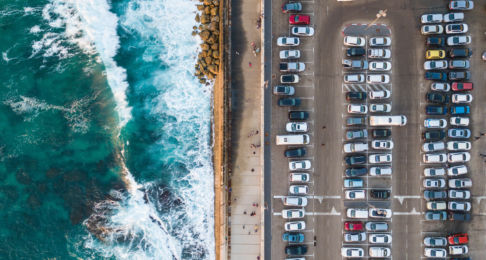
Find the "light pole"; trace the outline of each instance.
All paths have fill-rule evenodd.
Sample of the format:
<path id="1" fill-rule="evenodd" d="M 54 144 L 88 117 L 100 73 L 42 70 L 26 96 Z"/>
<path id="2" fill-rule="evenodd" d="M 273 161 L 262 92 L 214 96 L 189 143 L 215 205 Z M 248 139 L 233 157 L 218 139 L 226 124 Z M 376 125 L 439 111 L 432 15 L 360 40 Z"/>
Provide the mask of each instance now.
<path id="1" fill-rule="evenodd" d="M 386 17 L 386 13 L 387 9 L 383 10 L 385 11 L 382 10 L 381 9 L 377 15 L 376 14 L 377 18 L 364 30 L 366 30 L 374 24 L 378 19 L 382 17 Z"/>

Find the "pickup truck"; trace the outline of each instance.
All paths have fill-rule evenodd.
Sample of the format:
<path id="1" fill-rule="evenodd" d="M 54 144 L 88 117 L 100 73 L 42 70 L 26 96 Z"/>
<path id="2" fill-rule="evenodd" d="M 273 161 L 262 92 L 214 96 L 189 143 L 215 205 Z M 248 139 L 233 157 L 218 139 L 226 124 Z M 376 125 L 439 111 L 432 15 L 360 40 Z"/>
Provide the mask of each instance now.
<path id="1" fill-rule="evenodd" d="M 282 72 L 301 72 L 305 70 L 305 64 L 302 62 L 281 62 L 279 65 L 279 70 Z"/>
<path id="2" fill-rule="evenodd" d="M 387 59 L 391 57 L 391 51 L 387 49 L 369 49 L 368 52 L 368 57 L 371 58 L 376 58 Z"/>

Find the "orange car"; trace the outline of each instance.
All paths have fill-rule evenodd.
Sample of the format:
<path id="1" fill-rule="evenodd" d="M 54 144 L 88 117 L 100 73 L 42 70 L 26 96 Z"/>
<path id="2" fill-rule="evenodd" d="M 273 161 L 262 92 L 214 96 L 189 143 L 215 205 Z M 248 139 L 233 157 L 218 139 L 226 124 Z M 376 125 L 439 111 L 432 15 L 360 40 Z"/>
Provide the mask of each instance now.
<path id="1" fill-rule="evenodd" d="M 456 235 L 452 235 L 448 236 L 448 238 L 449 244 L 454 245 L 468 243 L 468 235 L 466 234 L 454 234 Z"/>

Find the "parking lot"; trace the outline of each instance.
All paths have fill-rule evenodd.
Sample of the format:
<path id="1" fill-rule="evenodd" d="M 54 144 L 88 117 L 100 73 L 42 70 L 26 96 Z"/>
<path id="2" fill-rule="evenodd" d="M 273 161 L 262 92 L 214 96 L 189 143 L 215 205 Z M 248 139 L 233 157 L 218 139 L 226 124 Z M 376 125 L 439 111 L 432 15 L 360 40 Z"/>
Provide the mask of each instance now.
<path id="1" fill-rule="evenodd" d="M 306 71 L 295 73 L 301 77 L 299 83 L 290 85 L 296 88 L 293 97 L 300 98 L 302 103 L 300 107 L 278 107 L 277 102 L 282 96 L 272 96 L 272 151 L 271 162 L 272 174 L 272 192 L 272 238 L 271 257 L 277 259 L 290 258 L 285 253 L 285 247 L 293 244 L 281 241 L 285 222 L 305 220 L 306 226 L 304 231 L 305 241 L 297 244 L 307 246 L 306 259 L 321 258 L 340 259 L 342 246 L 363 248 L 367 259 L 369 242 L 345 243 L 342 236 L 350 231 L 344 231 L 344 222 L 349 221 L 346 215 L 347 208 L 360 208 L 381 207 L 391 209 L 394 215 L 389 219 L 351 219 L 351 221 L 387 221 L 390 228 L 385 232 L 392 235 L 393 242 L 384 246 L 391 249 L 392 259 L 422 259 L 425 246 L 422 239 L 428 236 L 446 236 L 450 233 L 467 233 L 469 237 L 469 256 L 475 259 L 482 259 L 486 253 L 484 248 L 485 238 L 481 235 L 486 217 L 484 184 L 486 180 L 483 159 L 477 155 L 486 152 L 486 136 L 475 142 L 473 137 L 466 140 L 472 142 L 471 159 L 467 164 L 468 172 L 466 177 L 472 179 L 472 199 L 468 200 L 472 205 L 471 219 L 469 223 L 454 221 L 426 221 L 424 215 L 427 211 L 423 191 L 424 168 L 433 166 L 424 165 L 421 134 L 424 130 L 424 119 L 433 117 L 425 116 L 425 107 L 430 104 L 425 99 L 425 94 L 430 91 L 432 81 L 424 79 L 425 52 L 429 49 L 425 43 L 426 36 L 421 34 L 420 16 L 427 13 L 448 13 L 447 2 L 436 0 L 432 1 L 396 2 L 325 2 L 299 1 L 303 6 L 302 15 L 309 15 L 315 32 L 314 37 L 300 37 L 300 45 L 295 47 L 280 47 L 275 44 L 278 37 L 290 36 L 289 14 L 282 13 L 281 5 L 288 1 L 274 1 L 272 9 L 272 79 L 269 83 L 270 87 L 281 85 L 279 76 L 287 74 L 279 71 L 279 51 L 284 50 L 301 50 L 301 57 L 295 61 L 306 63 Z M 343 30 L 347 25 L 371 23 L 381 9 L 387 9 L 387 16 L 378 21 L 390 27 L 392 43 L 390 48 L 392 69 L 384 73 L 390 76 L 390 84 L 344 83 L 343 78 L 345 74 L 372 74 L 369 70 L 350 72 L 343 69 L 342 59 L 358 59 L 345 56 L 347 47 L 343 45 Z M 345 170 L 350 167 L 344 164 L 343 159 L 351 154 L 343 153 L 343 145 L 350 142 L 346 138 L 346 132 L 354 129 L 368 129 L 368 138 L 355 140 L 351 142 L 367 142 L 370 147 L 372 139 L 393 141 L 394 147 L 391 151 L 369 149 L 361 153 L 368 159 L 370 154 L 383 153 L 391 154 L 393 159 L 388 165 L 394 170 L 391 176 L 375 177 L 368 174 L 358 178 L 363 179 L 366 196 L 364 200 L 351 202 L 344 197 Z M 467 46 L 475 53 L 469 60 L 474 90 L 470 92 L 474 98 L 471 104 L 470 123 L 468 127 L 474 136 L 479 136 L 479 132 L 486 132 L 486 124 L 482 118 L 485 111 L 483 96 L 486 64 L 481 59 L 481 54 L 486 50 L 484 46 L 486 25 L 484 3 L 475 2 L 476 6 L 473 11 L 463 11 L 466 17 L 463 22 L 469 25 L 468 35 L 472 37 L 472 43 Z M 312 169 L 299 171 L 309 173 L 311 182 L 303 183 L 309 187 L 309 194 L 305 195 L 309 202 L 305 208 L 306 216 L 302 219 L 283 219 L 281 213 L 283 209 L 296 208 L 283 206 L 282 199 L 289 194 L 289 161 L 310 160 Z M 347 117 L 354 116 L 346 111 L 350 103 L 367 105 L 385 103 L 392 105 L 391 115 L 404 115 L 408 118 L 406 126 L 378 127 L 358 127 L 345 125 Z M 276 146 L 275 141 L 276 135 L 285 135 L 289 111 L 307 111 L 310 141 L 308 145 Z M 365 92 L 387 90 L 391 92 L 391 98 L 377 101 L 368 98 L 362 102 L 346 100 L 345 93 L 351 91 Z M 389 189 L 392 197 L 388 200 L 374 200 L 368 195 L 371 189 Z M 306 147 L 307 155 L 302 158 L 284 158 L 284 150 Z M 378 139 L 371 137 L 371 131 L 375 129 L 391 129 L 392 136 Z M 369 33 L 359 35 L 367 41 L 377 33 L 376 29 Z M 367 55 L 360 59 L 368 60 Z"/>

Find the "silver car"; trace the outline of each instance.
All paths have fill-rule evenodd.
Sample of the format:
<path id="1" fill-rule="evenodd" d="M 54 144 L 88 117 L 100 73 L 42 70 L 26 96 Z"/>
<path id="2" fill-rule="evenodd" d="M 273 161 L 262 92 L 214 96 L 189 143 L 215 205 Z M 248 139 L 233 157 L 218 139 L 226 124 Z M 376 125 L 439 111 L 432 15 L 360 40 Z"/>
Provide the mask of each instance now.
<path id="1" fill-rule="evenodd" d="M 292 29 L 292 33 L 293 35 L 304 36 L 313 36 L 314 34 L 314 28 L 310 27 L 293 27 Z"/>
<path id="2" fill-rule="evenodd" d="M 450 176 L 456 176 L 460 175 L 467 174 L 468 171 L 466 166 L 464 165 L 461 165 L 457 166 L 449 167 L 447 170 L 447 174 Z"/>
<path id="3" fill-rule="evenodd" d="M 435 82 L 431 84 L 431 88 L 433 91 L 437 91 L 446 92 L 450 91 L 451 87 L 449 83 L 443 83 Z"/>
<path id="4" fill-rule="evenodd" d="M 344 76 L 344 82 L 347 83 L 359 83 L 364 82 L 365 78 L 366 77 L 362 74 L 349 74 Z"/>
<path id="5" fill-rule="evenodd" d="M 427 176 L 444 176 L 446 172 L 447 171 L 443 168 L 425 168 L 424 171 L 424 175 Z"/>
<path id="6" fill-rule="evenodd" d="M 448 243 L 446 238 L 444 237 L 425 237 L 424 240 L 424 244 L 427 246 L 446 246 L 447 244 Z"/>
<path id="7" fill-rule="evenodd" d="M 445 180 L 441 179 L 424 179 L 423 184 L 424 188 L 441 188 L 445 187 L 446 183 Z"/>
<path id="8" fill-rule="evenodd" d="M 386 71 L 391 70 L 392 66 L 390 62 L 389 62 L 374 61 L 369 63 L 369 70 L 374 71 Z"/>
<path id="9" fill-rule="evenodd" d="M 471 195 L 470 191 L 466 190 L 449 190 L 449 198 L 454 199 L 470 199 Z"/>
<path id="10" fill-rule="evenodd" d="M 471 43 L 471 37 L 469 36 L 452 36 L 447 38 L 447 45 L 450 46 L 466 45 Z"/>
<path id="11" fill-rule="evenodd" d="M 367 222 L 365 225 L 366 230 L 369 231 L 386 231 L 388 230 L 388 226 L 387 222 Z"/>
<path id="12" fill-rule="evenodd" d="M 444 22 L 448 23 L 449 22 L 458 22 L 463 20 L 464 18 L 464 13 L 446 13 L 448 14 L 444 14 L 443 18 Z"/>
<path id="13" fill-rule="evenodd" d="M 422 34 L 426 35 L 433 34 L 439 34 L 443 33 L 443 29 L 444 30 L 442 25 L 423 25 L 421 29 Z"/>
<path id="14" fill-rule="evenodd" d="M 309 126 L 308 123 L 302 122 L 290 122 L 286 124 L 286 128 L 287 132 L 306 132 L 309 130 Z"/>
<path id="15" fill-rule="evenodd" d="M 344 241 L 347 242 L 361 242 L 366 241 L 366 233 L 364 232 L 360 232 L 362 233 L 348 233 L 344 234 Z"/>
<path id="16" fill-rule="evenodd" d="M 302 195 L 307 194 L 309 193 L 309 189 L 308 186 L 304 185 L 291 185 L 289 188 L 289 193 L 293 195 Z"/>
<path id="17" fill-rule="evenodd" d="M 434 142 L 424 143 L 422 146 L 422 151 L 427 152 L 431 152 L 444 150 L 445 149 L 445 145 L 444 142 L 438 141 L 440 142 Z"/>
<path id="18" fill-rule="evenodd" d="M 369 237 L 369 242 L 375 244 L 390 244 L 392 241 L 392 236 L 387 234 L 370 234 Z"/>
<path id="19" fill-rule="evenodd" d="M 280 46 L 298 46 L 300 43 L 300 39 L 296 37 L 279 37 L 277 40 L 277 45 Z"/>
<path id="20" fill-rule="evenodd" d="M 451 125 L 460 126 L 468 126 L 469 124 L 469 118 L 465 117 L 451 117 L 450 119 L 450 123 Z"/>
<path id="21" fill-rule="evenodd" d="M 295 59 L 300 58 L 300 51 L 298 50 L 283 50 L 281 51 L 280 52 L 280 59 Z"/>
<path id="22" fill-rule="evenodd" d="M 426 70 L 443 69 L 447 69 L 448 65 L 448 62 L 444 60 L 434 60 L 430 61 L 425 61 L 424 64 L 424 69 Z"/>
<path id="23" fill-rule="evenodd" d="M 369 44 L 371 47 L 380 46 L 390 46 L 391 44 L 391 38 L 389 37 L 373 37 L 369 39 Z"/>
<path id="24" fill-rule="evenodd" d="M 441 14 L 425 14 L 421 16 L 421 22 L 425 24 L 430 23 L 441 23 L 443 20 L 443 15 Z"/>
<path id="25" fill-rule="evenodd" d="M 458 24 L 450 24 L 446 25 L 446 34 L 457 34 L 466 33 L 468 30 L 468 25 L 464 23 L 460 23 Z"/>

